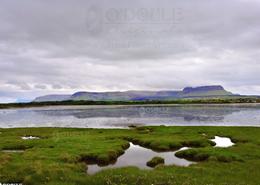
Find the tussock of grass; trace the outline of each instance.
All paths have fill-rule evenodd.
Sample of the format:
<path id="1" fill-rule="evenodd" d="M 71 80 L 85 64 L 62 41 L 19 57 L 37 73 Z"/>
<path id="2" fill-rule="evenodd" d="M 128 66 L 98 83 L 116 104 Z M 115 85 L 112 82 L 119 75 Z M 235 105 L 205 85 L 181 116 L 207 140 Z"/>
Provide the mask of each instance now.
<path id="1" fill-rule="evenodd" d="M 163 158 L 156 156 L 158 157 L 154 157 L 149 161 L 148 161 L 146 165 L 150 167 L 154 167 L 160 164 L 164 164 L 164 162 L 165 162 Z"/>
<path id="2" fill-rule="evenodd" d="M 124 150 L 125 150 L 130 147 L 129 143 L 124 143 L 116 150 L 110 150 L 105 153 L 101 153 L 97 154 L 93 153 L 89 154 L 82 154 L 80 157 L 79 161 L 83 161 L 87 163 L 88 164 L 97 164 L 102 166 L 104 165 L 113 164 L 120 155 L 124 154 Z"/>
<path id="3" fill-rule="evenodd" d="M 215 148 L 213 151 L 212 148 L 201 148 L 199 149 L 190 149 L 182 151 L 177 152 L 175 155 L 180 158 L 184 158 L 193 161 L 203 161 L 210 160 L 222 162 L 243 161 L 242 159 L 237 156 L 237 155 L 232 153 L 225 149 L 219 149 Z"/>

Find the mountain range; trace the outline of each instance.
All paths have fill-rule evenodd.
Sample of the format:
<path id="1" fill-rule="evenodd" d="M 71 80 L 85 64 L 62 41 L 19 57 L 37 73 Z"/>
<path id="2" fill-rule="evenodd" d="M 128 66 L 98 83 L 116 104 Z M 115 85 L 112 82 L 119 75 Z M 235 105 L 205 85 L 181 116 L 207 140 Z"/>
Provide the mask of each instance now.
<path id="1" fill-rule="evenodd" d="M 189 87 L 184 88 L 183 90 L 177 91 L 170 91 L 172 90 L 166 91 L 125 91 L 103 92 L 87 92 L 83 91 L 81 92 L 77 92 L 71 95 L 48 95 L 35 98 L 32 102 L 54 102 L 71 100 L 74 101 L 78 101 L 82 100 L 87 101 L 137 101 L 160 100 L 172 100 L 176 99 L 195 98 L 203 98 L 218 97 L 231 96 L 236 95 L 225 90 L 222 86 L 218 85 L 211 86 Z"/>

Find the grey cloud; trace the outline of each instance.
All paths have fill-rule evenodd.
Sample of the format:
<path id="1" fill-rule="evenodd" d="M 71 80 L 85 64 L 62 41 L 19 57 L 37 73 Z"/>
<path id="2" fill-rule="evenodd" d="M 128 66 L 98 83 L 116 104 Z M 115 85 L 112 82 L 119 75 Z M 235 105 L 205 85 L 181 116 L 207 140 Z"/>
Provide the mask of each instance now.
<path id="1" fill-rule="evenodd" d="M 62 89 L 62 86 L 58 84 L 53 84 L 52 87 L 54 89 Z"/>
<path id="2" fill-rule="evenodd" d="M 46 85 L 41 84 L 37 84 L 33 86 L 35 87 L 34 88 L 43 90 L 47 88 Z"/>
<path id="3" fill-rule="evenodd" d="M 244 1 L 240 0 L 220 1 L 201 0 L 195 1 L 178 1 L 166 0 L 160 1 L 136 0 L 129 2 L 119 0 L 105 1 L 88 1 L 80 0 L 76 2 L 71 0 L 29 0 L 25 1 L 11 0 L 1 0 L 0 5 L 0 69 L 1 73 L 0 84 L 0 99 L 31 98 L 39 95 L 51 93 L 65 93 L 80 90 L 91 90 L 95 91 L 112 90 L 145 89 L 178 89 L 187 85 L 192 86 L 214 84 L 221 84 L 238 93 L 260 94 L 258 71 L 260 70 L 259 55 L 260 41 L 259 37 L 260 27 L 259 21 L 260 13 L 260 1 Z M 139 12 L 140 17 L 128 17 L 124 13 Z M 167 21 L 161 18 L 170 17 Z"/>

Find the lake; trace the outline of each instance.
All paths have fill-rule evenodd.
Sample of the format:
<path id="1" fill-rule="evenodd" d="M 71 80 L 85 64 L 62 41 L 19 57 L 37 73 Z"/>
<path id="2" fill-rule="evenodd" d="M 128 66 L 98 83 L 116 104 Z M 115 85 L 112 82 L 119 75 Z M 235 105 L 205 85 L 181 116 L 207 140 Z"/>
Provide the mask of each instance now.
<path id="1" fill-rule="evenodd" d="M 260 126 L 260 104 L 227 104 L 223 105 L 149 105 L 103 106 L 57 106 L 32 108 L 14 109 L 0 109 L 0 128 L 27 127 L 67 127 L 90 128 L 125 128 L 132 124 L 137 125 L 168 125 L 199 126 L 203 125 L 230 126 Z"/>

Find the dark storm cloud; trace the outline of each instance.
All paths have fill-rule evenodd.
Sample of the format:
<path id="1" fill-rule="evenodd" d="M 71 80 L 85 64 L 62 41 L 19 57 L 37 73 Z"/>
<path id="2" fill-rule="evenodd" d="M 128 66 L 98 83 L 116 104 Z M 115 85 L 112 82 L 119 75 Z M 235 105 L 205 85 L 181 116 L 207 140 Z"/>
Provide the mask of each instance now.
<path id="1" fill-rule="evenodd" d="M 260 94 L 260 81 L 257 77 L 260 66 L 259 60 L 260 56 L 260 23 L 260 1 L 248 1 L 236 0 L 226 1 L 222 0 L 216 1 L 205 0 L 193 1 L 174 1 L 170 0 L 156 1 L 145 0 L 141 1 L 109 1 L 36 0 L 19 1 L 15 0 L 0 0 L 0 69 L 1 73 L 0 84 L 0 101 L 9 101 L 18 98 L 32 98 L 41 94 L 54 93 L 70 93 L 77 90 L 91 90 L 95 91 L 110 90 L 145 89 L 178 89 L 188 85 L 195 86 L 199 85 L 222 84 L 228 89 L 239 93 Z"/>

